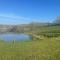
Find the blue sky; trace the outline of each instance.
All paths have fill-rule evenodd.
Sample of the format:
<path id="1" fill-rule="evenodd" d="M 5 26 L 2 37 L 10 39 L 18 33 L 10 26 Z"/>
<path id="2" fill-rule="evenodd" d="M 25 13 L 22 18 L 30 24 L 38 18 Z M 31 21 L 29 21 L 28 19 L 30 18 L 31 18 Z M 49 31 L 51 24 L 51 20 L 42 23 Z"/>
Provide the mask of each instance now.
<path id="1" fill-rule="evenodd" d="M 60 16 L 60 0 L 0 0 L 0 24 L 19 24 L 28 23 L 33 21 L 42 22 L 51 22 L 58 16 Z"/>

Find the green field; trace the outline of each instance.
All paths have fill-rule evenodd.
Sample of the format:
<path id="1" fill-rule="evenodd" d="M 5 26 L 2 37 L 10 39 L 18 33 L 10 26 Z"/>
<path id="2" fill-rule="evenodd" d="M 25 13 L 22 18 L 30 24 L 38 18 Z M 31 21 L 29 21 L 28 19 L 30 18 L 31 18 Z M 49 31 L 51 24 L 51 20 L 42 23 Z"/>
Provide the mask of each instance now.
<path id="1" fill-rule="evenodd" d="M 38 35 L 42 35 L 49 38 L 50 37 L 56 37 L 60 36 L 60 26 L 44 26 L 40 27 L 35 27 L 35 29 L 33 29 L 33 32 Z"/>
<path id="2" fill-rule="evenodd" d="M 59 36 L 55 37 L 57 36 L 53 36 L 52 38 L 46 38 L 43 40 L 39 40 L 37 39 L 29 41 L 21 42 L 16 42 L 12 43 L 14 42 L 9 43 L 8 41 L 8 43 L 3 41 L 0 41 L 0 60 L 60 60 L 60 34 Z M 56 27 L 55 26 L 51 27 L 43 27 L 45 28 L 42 27 L 34 31 L 37 33 L 38 36 L 41 32 L 43 32 L 48 35 L 51 35 L 47 33 L 49 32 L 50 34 L 51 32 L 55 35 L 58 34 L 60 31 L 60 27 L 59 29 L 60 26 Z M 54 33 L 55 31 L 55 34 Z"/>
<path id="3" fill-rule="evenodd" d="M 15 42 L 14 44 L 12 43 L 0 42 L 0 60 L 60 60 L 60 39 L 59 41 L 60 38 L 55 38 L 57 39 L 53 38 L 49 40 L 36 41 L 32 41 L 20 42 Z M 52 39 L 53 39 L 53 40 L 52 41 Z"/>

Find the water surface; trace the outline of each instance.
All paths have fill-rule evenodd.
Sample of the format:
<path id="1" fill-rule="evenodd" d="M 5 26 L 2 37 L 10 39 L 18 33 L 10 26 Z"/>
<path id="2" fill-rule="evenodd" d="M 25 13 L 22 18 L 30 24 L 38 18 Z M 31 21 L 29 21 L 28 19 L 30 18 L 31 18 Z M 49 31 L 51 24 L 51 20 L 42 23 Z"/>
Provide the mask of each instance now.
<path id="1" fill-rule="evenodd" d="M 14 41 L 12 40 L 18 41 L 22 41 L 31 40 L 31 36 L 24 34 L 0 34 L 0 40 L 9 41 Z"/>

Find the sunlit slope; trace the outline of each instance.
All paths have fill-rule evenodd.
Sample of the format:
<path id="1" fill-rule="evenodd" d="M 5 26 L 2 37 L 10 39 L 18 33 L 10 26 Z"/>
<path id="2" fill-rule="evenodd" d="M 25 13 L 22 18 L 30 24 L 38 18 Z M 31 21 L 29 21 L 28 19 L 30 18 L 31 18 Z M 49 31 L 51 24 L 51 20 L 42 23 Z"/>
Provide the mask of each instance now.
<path id="1" fill-rule="evenodd" d="M 37 32 L 47 32 L 56 33 L 60 33 L 60 26 L 42 26 L 40 27 L 35 27 L 34 31 L 35 30 Z"/>

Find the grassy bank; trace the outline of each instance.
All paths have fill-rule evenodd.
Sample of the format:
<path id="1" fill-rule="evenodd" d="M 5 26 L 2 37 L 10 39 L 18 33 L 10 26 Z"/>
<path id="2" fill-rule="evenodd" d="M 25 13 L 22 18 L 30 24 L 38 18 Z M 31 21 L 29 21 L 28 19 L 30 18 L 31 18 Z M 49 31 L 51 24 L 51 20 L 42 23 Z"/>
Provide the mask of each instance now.
<path id="1" fill-rule="evenodd" d="M 47 40 L 35 41 L 31 41 L 21 42 L 9 43 L 2 41 L 0 43 L 0 60 L 60 60 L 60 37 L 58 38 L 53 38 L 48 40 L 47 38 Z"/>
<path id="2" fill-rule="evenodd" d="M 20 42 L 13 42 L 15 43 L 11 42 L 8 42 L 0 41 L 0 60 L 60 60 L 60 26 L 48 26 L 50 27 L 47 26 L 45 27 L 40 27 L 39 29 L 39 27 L 34 30 L 33 30 L 36 35 L 42 35 L 46 37 L 44 40 L 35 39 L 30 41 Z"/>

